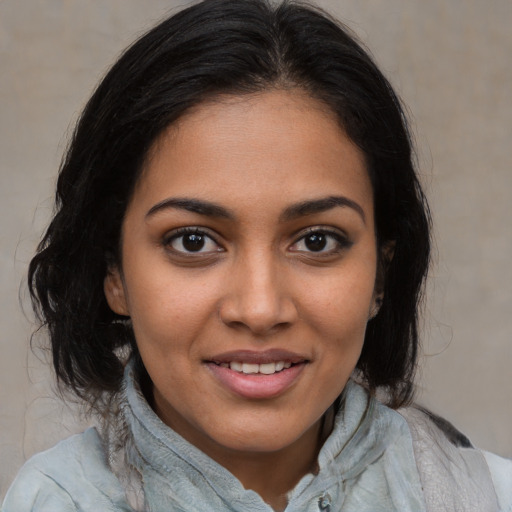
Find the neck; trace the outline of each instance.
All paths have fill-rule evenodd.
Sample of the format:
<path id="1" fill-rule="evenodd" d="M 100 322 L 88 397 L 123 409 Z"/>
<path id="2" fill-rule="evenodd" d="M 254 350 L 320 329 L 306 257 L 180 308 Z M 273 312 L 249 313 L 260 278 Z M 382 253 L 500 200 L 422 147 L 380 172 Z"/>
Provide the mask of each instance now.
<path id="1" fill-rule="evenodd" d="M 153 406 L 156 413 L 163 421 L 204 453 L 228 470 L 239 480 L 245 489 L 254 491 L 277 512 L 284 510 L 287 504 L 287 495 L 306 474 L 317 472 L 317 457 L 321 447 L 332 430 L 334 422 L 334 407 L 330 407 L 323 416 L 298 438 L 290 444 L 274 451 L 258 451 L 231 449 L 214 441 L 202 432 L 195 429 L 187 422 L 182 421 L 181 416 L 168 414 L 165 408 L 160 408 L 155 389 Z"/>
<path id="2" fill-rule="evenodd" d="M 323 421 L 321 420 L 314 425 L 299 439 L 290 445 L 278 451 L 268 453 L 254 452 L 232 453 L 226 454 L 225 449 L 221 452 L 208 454 L 239 479 L 245 489 L 252 490 L 258 493 L 276 512 L 284 510 L 287 504 L 287 493 L 294 488 L 303 476 L 311 472 L 315 472 L 318 453 L 323 441 Z"/>

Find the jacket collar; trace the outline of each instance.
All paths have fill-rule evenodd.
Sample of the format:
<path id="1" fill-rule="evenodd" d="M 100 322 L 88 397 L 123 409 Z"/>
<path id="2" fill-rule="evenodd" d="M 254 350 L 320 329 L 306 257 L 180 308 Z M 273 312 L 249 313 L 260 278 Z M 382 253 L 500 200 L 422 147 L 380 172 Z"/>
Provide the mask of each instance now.
<path id="1" fill-rule="evenodd" d="M 244 489 L 240 481 L 224 468 L 187 441 L 161 421 L 144 398 L 136 380 L 133 364 L 129 362 L 125 371 L 122 410 L 132 436 L 126 450 L 128 460 L 142 475 L 148 510 L 174 510 L 187 511 L 208 510 L 238 512 L 272 512 L 271 507 L 254 491 Z M 386 464 L 383 454 L 396 444 L 403 445 L 405 423 L 399 415 L 375 401 L 361 386 L 349 380 L 343 394 L 340 409 L 335 419 L 333 430 L 321 449 L 318 458 L 318 473 L 305 475 L 288 496 L 289 502 L 287 510 L 300 511 L 339 510 L 347 497 L 357 492 L 357 477 L 370 466 Z M 400 496 L 399 502 L 413 501 L 418 508 L 410 510 L 422 510 L 414 496 Z M 411 452 L 409 464 L 414 464 L 410 439 L 407 435 L 405 450 Z M 405 468 L 405 474 L 415 472 L 415 468 Z M 322 508 L 322 504 L 332 504 L 332 508 Z M 412 495 L 416 492 L 413 485 Z"/>

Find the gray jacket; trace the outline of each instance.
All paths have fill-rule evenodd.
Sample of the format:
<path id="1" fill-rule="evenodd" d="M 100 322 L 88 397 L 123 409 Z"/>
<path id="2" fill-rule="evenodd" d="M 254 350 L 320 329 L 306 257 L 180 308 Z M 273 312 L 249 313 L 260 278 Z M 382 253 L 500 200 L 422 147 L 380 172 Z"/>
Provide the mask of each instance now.
<path id="1" fill-rule="evenodd" d="M 319 453 L 317 474 L 307 474 L 289 494 L 286 512 L 390 512 L 431 512 L 446 511 L 461 512 L 512 511 L 512 461 L 468 447 L 457 446 L 424 412 L 412 408 L 397 412 L 380 404 L 355 383 L 349 381 L 344 392 L 343 406 L 336 417 L 333 431 Z M 175 512 L 272 512 L 271 508 L 257 493 L 245 489 L 234 476 L 162 423 L 146 402 L 133 378 L 133 370 L 128 365 L 125 376 L 119 421 L 124 425 L 123 435 L 116 429 L 114 434 L 100 436 L 94 427 L 63 441 L 53 448 L 35 456 L 26 463 L 8 492 L 2 507 L 3 512 L 49 511 L 54 512 L 132 512 L 136 511 Z"/>

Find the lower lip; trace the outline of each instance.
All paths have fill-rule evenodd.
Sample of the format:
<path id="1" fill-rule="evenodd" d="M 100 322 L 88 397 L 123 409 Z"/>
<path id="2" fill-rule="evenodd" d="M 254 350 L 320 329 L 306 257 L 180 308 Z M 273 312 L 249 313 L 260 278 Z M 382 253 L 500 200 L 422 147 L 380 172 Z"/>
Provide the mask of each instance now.
<path id="1" fill-rule="evenodd" d="M 305 363 L 300 363 L 270 375 L 260 374 L 246 374 L 232 370 L 213 363 L 206 363 L 210 370 L 221 384 L 235 394 L 248 399 L 267 399 L 276 397 L 283 393 L 288 389 L 296 382 L 306 365 Z"/>

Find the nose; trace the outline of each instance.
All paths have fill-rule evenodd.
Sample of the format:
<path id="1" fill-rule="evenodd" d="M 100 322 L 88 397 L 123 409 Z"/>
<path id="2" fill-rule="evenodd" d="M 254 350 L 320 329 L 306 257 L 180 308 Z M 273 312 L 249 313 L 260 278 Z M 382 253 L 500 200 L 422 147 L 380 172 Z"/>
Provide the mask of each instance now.
<path id="1" fill-rule="evenodd" d="M 222 322 L 229 327 L 248 330 L 253 334 L 261 336 L 268 335 L 292 325 L 296 320 L 298 316 L 296 305 L 291 294 L 286 272 L 282 271 L 271 255 L 261 255 L 241 256 L 230 274 L 224 297 L 220 305 L 219 311 Z"/>

